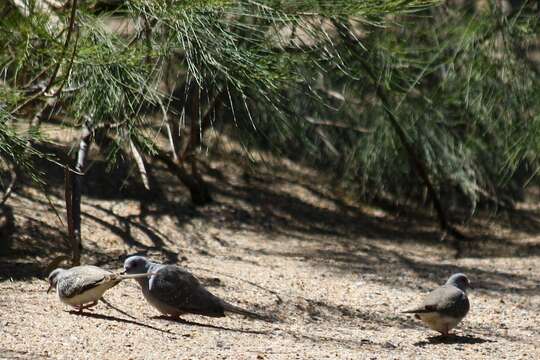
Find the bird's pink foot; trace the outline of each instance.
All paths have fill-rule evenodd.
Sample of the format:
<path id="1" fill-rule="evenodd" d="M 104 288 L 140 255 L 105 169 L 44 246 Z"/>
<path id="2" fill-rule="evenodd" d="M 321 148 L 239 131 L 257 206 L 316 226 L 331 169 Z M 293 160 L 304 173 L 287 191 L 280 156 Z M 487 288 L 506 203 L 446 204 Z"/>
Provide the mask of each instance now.
<path id="1" fill-rule="evenodd" d="M 84 309 L 88 309 L 97 305 L 99 303 L 96 301 L 93 302 L 86 305 L 81 306 L 81 310 Z"/>

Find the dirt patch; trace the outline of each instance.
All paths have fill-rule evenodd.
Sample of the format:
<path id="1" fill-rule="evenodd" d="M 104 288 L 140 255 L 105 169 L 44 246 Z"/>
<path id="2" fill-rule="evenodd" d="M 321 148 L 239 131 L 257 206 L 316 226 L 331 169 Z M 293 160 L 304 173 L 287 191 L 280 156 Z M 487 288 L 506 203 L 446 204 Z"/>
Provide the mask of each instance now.
<path id="1" fill-rule="evenodd" d="M 135 282 L 127 280 L 105 294 L 107 300 L 122 312 L 101 304 L 83 315 L 74 314 L 52 294 L 46 295 L 45 267 L 52 258 L 68 250 L 63 219 L 61 172 L 50 180 L 46 198 L 38 189 L 24 185 L 7 203 L 12 219 L 0 260 L 0 358 L 27 359 L 43 358 L 66 359 L 172 359 L 215 358 L 252 359 L 337 358 L 342 359 L 455 358 L 539 358 L 540 260 L 539 218 L 535 209 L 522 209 L 518 221 L 478 220 L 469 226 L 479 234 L 468 247 L 465 259 L 453 260 L 453 251 L 440 242 L 433 220 L 422 216 L 396 216 L 382 210 L 352 205 L 311 184 L 309 172 L 293 178 L 289 172 L 253 175 L 237 165 L 216 160 L 204 171 L 216 197 L 213 204 L 197 209 L 190 207 L 180 185 L 158 167 L 153 174 L 160 185 L 145 195 L 136 185 L 121 186 L 126 175 L 88 179 L 83 205 L 84 262 L 117 270 L 126 256 L 140 252 L 155 260 L 183 265 L 202 279 L 213 292 L 242 307 L 275 314 L 281 320 L 272 324 L 236 316 L 216 319 L 185 315 L 183 323 L 156 318 L 159 314 L 145 302 Z M 472 309 L 451 339 L 442 340 L 411 317 L 399 313 L 458 270 L 468 274 L 474 288 L 470 294 Z M 57 207 L 60 218 L 50 209 L 49 200 Z"/>

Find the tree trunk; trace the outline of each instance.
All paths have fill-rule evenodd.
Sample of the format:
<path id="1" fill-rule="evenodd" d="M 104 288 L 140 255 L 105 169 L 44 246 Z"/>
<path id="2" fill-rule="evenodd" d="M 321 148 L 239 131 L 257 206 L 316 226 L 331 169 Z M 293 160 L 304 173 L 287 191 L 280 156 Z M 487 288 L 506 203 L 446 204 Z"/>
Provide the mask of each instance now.
<path id="1" fill-rule="evenodd" d="M 187 170 L 181 165 L 176 162 L 167 154 L 161 151 L 157 154 L 157 158 L 166 165 L 169 170 L 176 175 L 179 180 L 187 187 L 190 193 L 193 204 L 197 206 L 204 205 L 212 201 L 212 198 L 208 186 L 199 175 L 198 173 L 189 174 Z"/>

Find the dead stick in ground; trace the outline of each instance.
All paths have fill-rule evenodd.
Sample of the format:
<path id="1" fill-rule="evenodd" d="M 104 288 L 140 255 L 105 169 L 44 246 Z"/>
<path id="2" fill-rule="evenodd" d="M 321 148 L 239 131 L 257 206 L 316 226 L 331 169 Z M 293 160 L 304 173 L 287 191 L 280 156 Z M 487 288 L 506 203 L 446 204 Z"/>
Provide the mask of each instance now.
<path id="1" fill-rule="evenodd" d="M 84 123 L 81 130 L 81 134 L 75 167 L 76 173 L 70 173 L 72 177 L 71 180 L 71 218 L 73 229 L 71 233 L 71 238 L 73 246 L 73 255 L 72 259 L 73 265 L 80 265 L 80 252 L 82 247 L 81 236 L 81 199 L 83 175 L 78 174 L 80 173 L 84 174 L 84 170 L 89 151 L 93 138 L 93 133 L 88 124 Z"/>

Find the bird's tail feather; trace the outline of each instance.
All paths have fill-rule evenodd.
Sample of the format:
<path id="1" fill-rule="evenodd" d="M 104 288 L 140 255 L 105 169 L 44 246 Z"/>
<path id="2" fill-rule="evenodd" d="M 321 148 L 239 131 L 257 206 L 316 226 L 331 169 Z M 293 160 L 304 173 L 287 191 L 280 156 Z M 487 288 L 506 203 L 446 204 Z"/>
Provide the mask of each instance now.
<path id="1" fill-rule="evenodd" d="M 229 312 L 230 312 L 242 315 L 252 318 L 265 321 L 272 322 L 276 321 L 276 318 L 274 316 L 270 315 L 256 313 L 242 308 L 228 303 L 224 301 L 223 302 L 223 307 L 224 311 Z"/>

